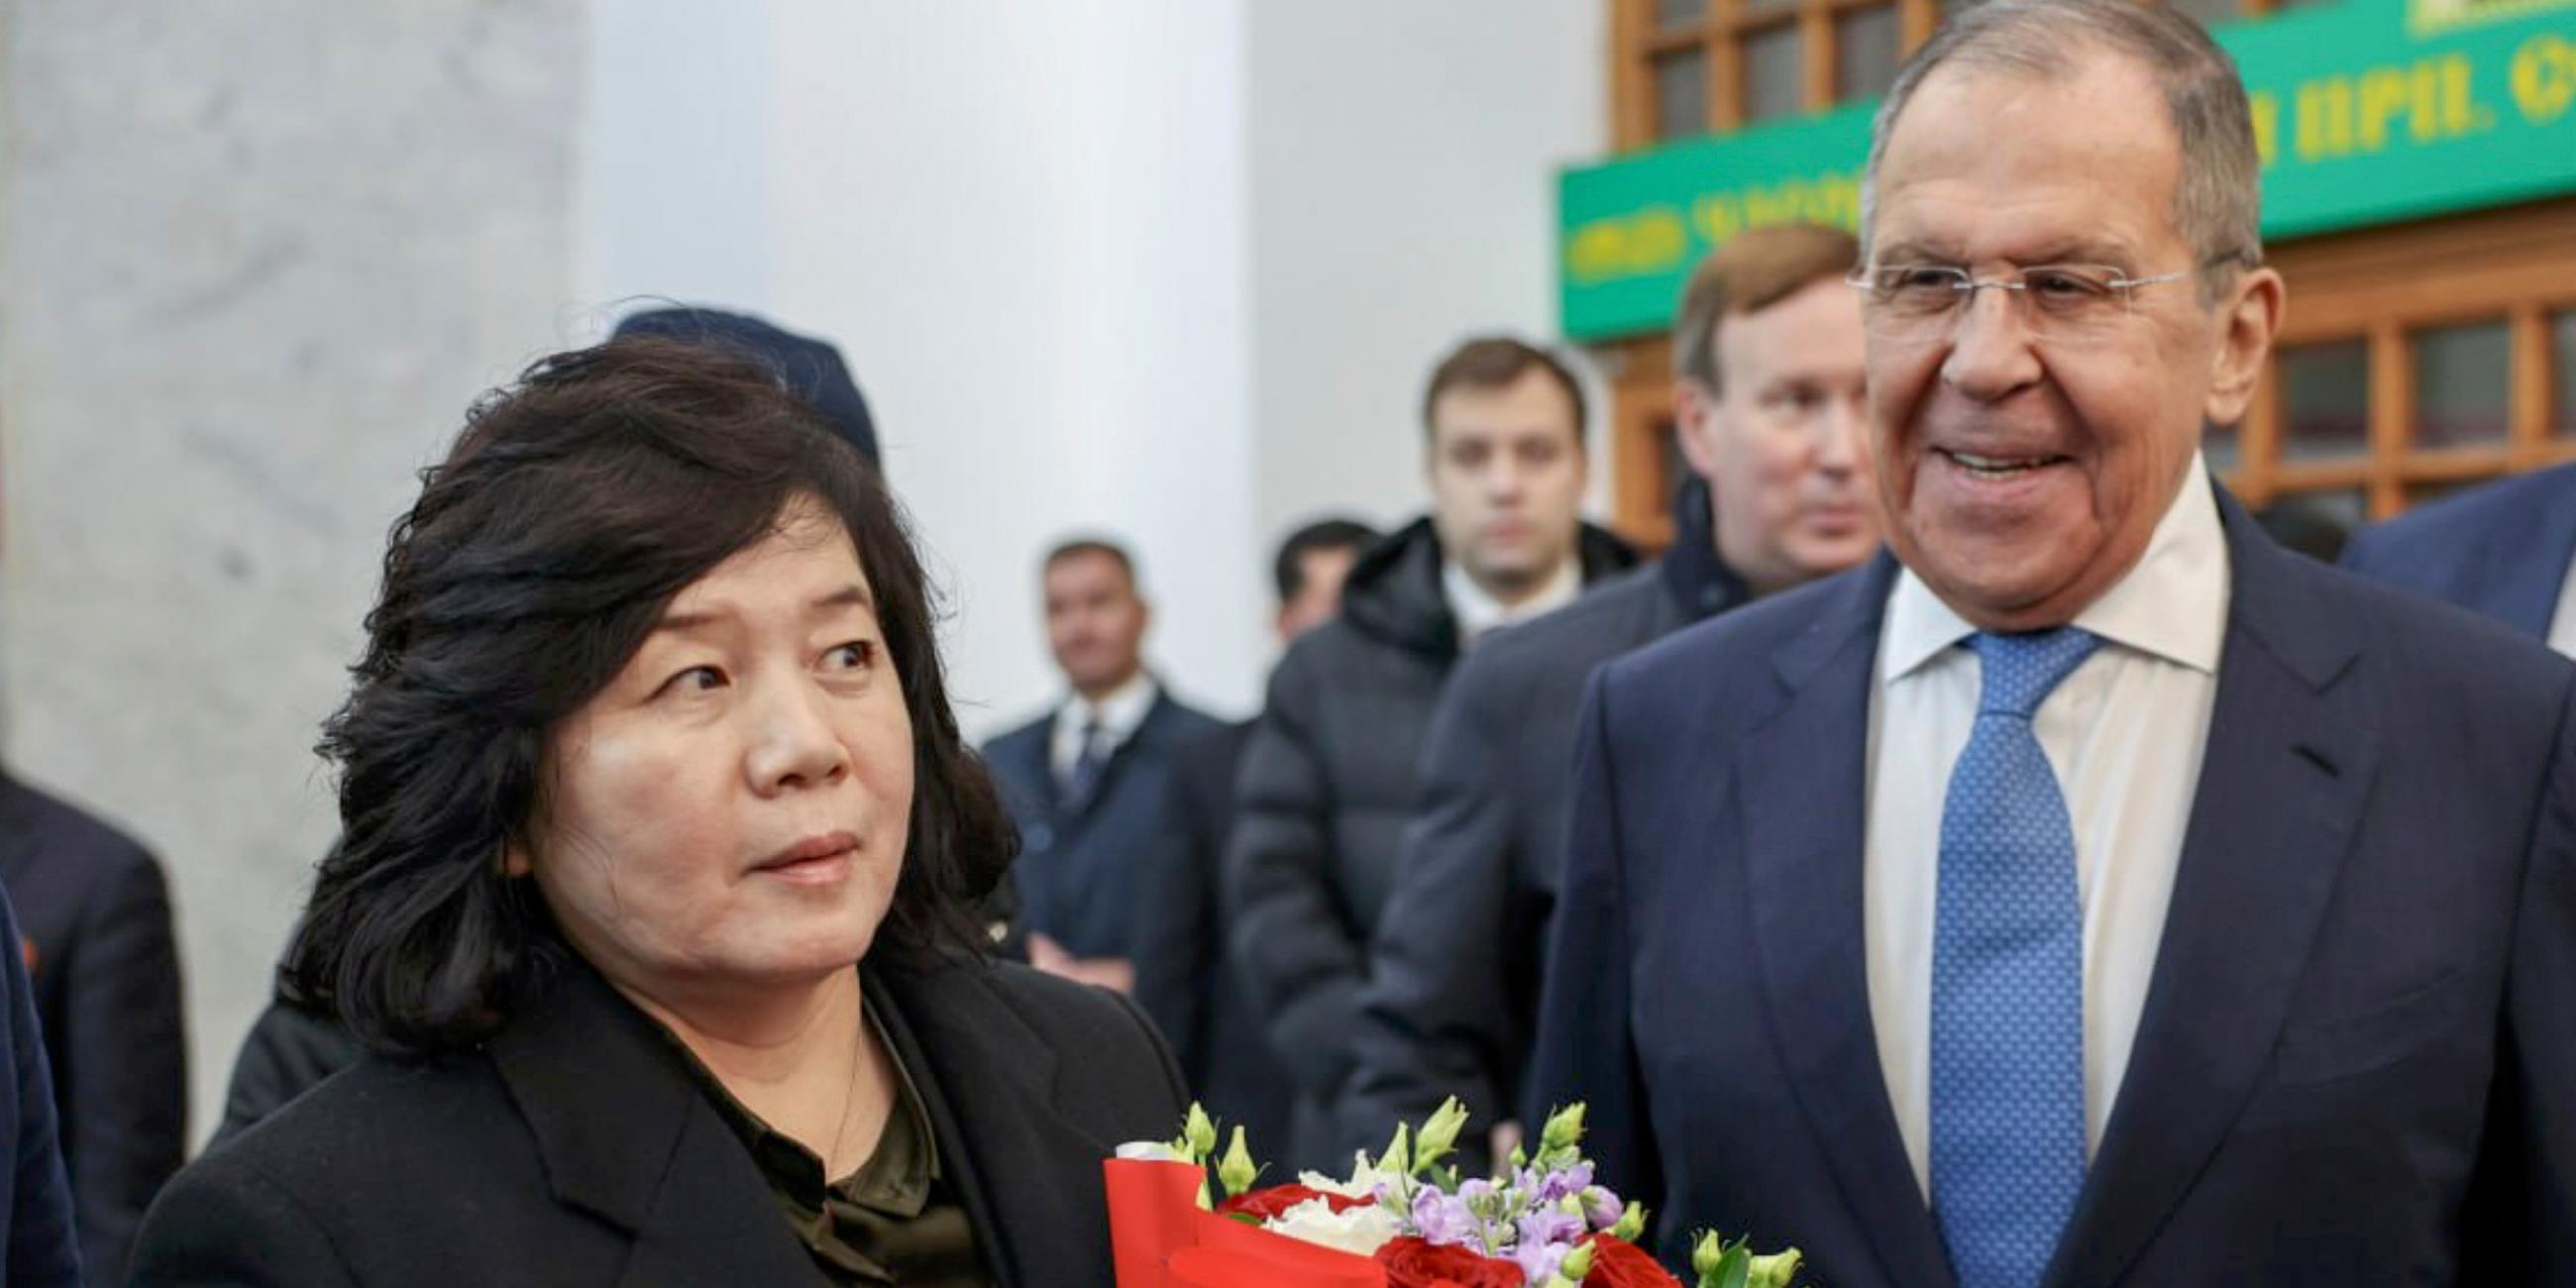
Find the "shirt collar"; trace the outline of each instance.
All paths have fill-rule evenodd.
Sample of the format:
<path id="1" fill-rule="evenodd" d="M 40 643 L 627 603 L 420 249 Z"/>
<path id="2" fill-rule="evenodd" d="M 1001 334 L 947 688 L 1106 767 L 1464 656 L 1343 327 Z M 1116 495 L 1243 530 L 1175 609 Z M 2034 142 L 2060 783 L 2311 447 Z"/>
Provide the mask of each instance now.
<path id="1" fill-rule="evenodd" d="M 1546 584 L 1518 605 L 1506 606 L 1485 591 L 1456 560 L 1444 561 L 1441 574 L 1443 592 L 1456 622 L 1459 640 L 1468 643 L 1495 629 L 1520 623 L 1570 603 L 1581 594 L 1582 570 L 1580 558 L 1570 554 Z"/>
<path id="2" fill-rule="evenodd" d="M 2225 538 L 2203 458 L 2196 452 L 2181 488 L 2158 525 L 2136 567 L 2076 616 L 2073 625 L 2124 647 L 2214 676 L 2224 636 L 2232 583 Z M 1911 569 L 1902 570 L 1891 592 L 1879 666 L 1879 679 L 1884 684 L 1911 674 L 1978 630 L 1942 601 Z"/>
<path id="3" fill-rule="evenodd" d="M 1141 670 L 1094 705 L 1078 694 L 1070 695 L 1060 710 L 1060 717 L 1078 731 L 1091 720 L 1096 718 L 1111 745 L 1122 743 L 1141 725 L 1159 696 L 1159 688 L 1149 672 Z"/>

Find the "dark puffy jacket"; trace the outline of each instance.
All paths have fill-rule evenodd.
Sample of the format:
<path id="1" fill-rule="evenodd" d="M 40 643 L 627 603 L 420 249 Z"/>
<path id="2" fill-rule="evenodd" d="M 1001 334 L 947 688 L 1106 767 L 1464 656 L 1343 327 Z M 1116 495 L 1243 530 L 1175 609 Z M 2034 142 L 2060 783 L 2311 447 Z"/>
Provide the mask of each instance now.
<path id="1" fill-rule="evenodd" d="M 1442 695 L 1423 744 L 1419 797 L 1407 830 L 1404 862 L 1373 943 L 1362 1017 L 1350 1040 L 1356 1070 L 1338 1105 L 1345 1148 L 1376 1147 L 1395 1121 L 1419 1121 L 1450 1095 L 1461 1097 L 1483 1126 L 1547 1110 L 1519 1102 L 1544 974 L 1547 927 L 1557 894 L 1582 696 L 1594 667 L 1675 630 L 1746 601 L 1747 586 L 1714 549 L 1708 488 L 1695 478 L 1676 493 L 1674 543 L 1660 562 L 1608 581 L 1573 605 L 1502 633 L 1461 663 Z M 1481 1131 L 1460 1142 L 1462 1166 L 1475 1173 L 1488 1164 Z"/>
<path id="2" fill-rule="evenodd" d="M 1237 780 L 1238 817 L 1223 871 L 1231 948 L 1251 998 L 1298 1091 L 1288 1162 L 1299 1167 L 1340 1165 L 1333 1104 L 1348 1075 L 1370 940 L 1395 879 L 1414 798 L 1418 749 L 1440 691 L 1459 654 L 1457 627 L 1441 586 L 1442 551 L 1428 518 L 1394 533 L 1366 552 L 1347 578 L 1340 617 L 1301 636 L 1278 666 Z M 1614 536 L 1587 526 L 1580 541 L 1587 585 L 1633 566 L 1636 555 Z"/>

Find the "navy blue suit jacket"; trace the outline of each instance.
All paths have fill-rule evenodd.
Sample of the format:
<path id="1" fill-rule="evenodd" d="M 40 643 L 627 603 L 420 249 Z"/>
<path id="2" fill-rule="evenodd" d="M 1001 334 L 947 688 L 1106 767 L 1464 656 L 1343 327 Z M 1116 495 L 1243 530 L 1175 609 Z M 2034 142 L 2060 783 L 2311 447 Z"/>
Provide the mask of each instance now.
<path id="1" fill-rule="evenodd" d="M 2047 1284 L 2576 1283 L 2576 776 L 2576 668 L 2482 619 L 2379 587 L 2279 549 L 2221 495 L 2235 584 L 2205 758 L 2135 1053 Z M 1938 1288 L 1954 1280 L 1889 1104 L 1868 1007 L 1862 910 L 1866 739 L 1879 627 L 1896 566 L 1884 556 L 1867 568 L 1720 617 L 1611 664 L 1596 675 L 1578 748 L 1578 781 L 1535 1079 L 1548 1100 L 1587 1099 L 1602 1178 L 1661 1212 L 1654 1238 L 1668 1259 L 1699 1226 L 1805 1249 L 1817 1280 L 1845 1288 Z"/>
<path id="2" fill-rule="evenodd" d="M 65 1162 L 72 1181 L 84 1265 L 95 1283 L 121 1284 L 128 1250 L 148 1204 L 184 1159 L 186 1082 L 181 981 L 166 885 L 159 863 L 138 843 L 74 807 L 0 773 L 0 881 L 6 882 L 31 951 L 34 999 L 46 1040 Z"/>
<path id="3" fill-rule="evenodd" d="M 1049 745 L 1056 716 L 1050 714 L 992 740 L 983 750 L 1020 832 L 1022 848 L 1010 874 L 1016 900 L 1013 931 L 1045 933 L 1078 957 L 1126 958 L 1133 954 L 1135 917 L 1148 855 L 1170 818 L 1168 799 L 1173 762 L 1180 745 L 1221 725 L 1211 717 L 1178 702 L 1161 692 L 1136 731 L 1115 749 L 1087 800 L 1062 801 L 1050 766 Z"/>
<path id="4" fill-rule="evenodd" d="M 79 1288 L 84 1279 L 75 1242 L 71 1194 L 60 1147 L 46 1055 L 25 965 L 19 924 L 6 894 L 0 892 L 0 1055 L 10 1066 L 0 1073 L 0 1143 L 0 1224 L 0 1283 L 16 1288 Z"/>
<path id="5" fill-rule="evenodd" d="M 2576 560 L 2576 463 L 2492 483 L 2418 509 L 2358 532 L 2340 558 L 2343 567 L 2494 617 L 2535 638 L 2545 638 L 2571 562 Z"/>

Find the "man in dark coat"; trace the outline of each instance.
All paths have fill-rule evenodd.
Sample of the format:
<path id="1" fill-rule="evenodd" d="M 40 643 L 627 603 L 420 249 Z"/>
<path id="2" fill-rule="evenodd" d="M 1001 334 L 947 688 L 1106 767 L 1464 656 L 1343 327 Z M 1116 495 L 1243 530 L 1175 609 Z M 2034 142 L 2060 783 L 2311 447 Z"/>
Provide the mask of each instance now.
<path id="1" fill-rule="evenodd" d="M 1180 745 L 1219 726 L 1214 719 L 1173 699 L 1144 666 L 1142 647 L 1150 617 L 1131 555 L 1113 543 L 1089 538 L 1066 541 L 1047 554 L 1041 574 L 1050 649 L 1072 692 L 1054 710 L 989 742 L 983 750 L 1019 829 L 1022 848 L 1012 872 L 1012 936 L 1025 944 L 1029 962 L 1044 970 L 1127 993 L 1134 988 L 1133 933 L 1146 856 L 1166 822 L 1171 774 Z"/>
<path id="2" fill-rule="evenodd" d="M 78 1288 L 84 1283 L 74 1226 L 73 1203 L 61 1153 L 46 1054 L 22 952 L 0 954 L 0 1057 L 10 1066 L 0 1077 L 0 1169 L 0 1282 L 19 1288 Z M 0 892 L 0 944 L 25 942 L 7 896 Z"/>
<path id="3" fill-rule="evenodd" d="M 2576 463 L 2492 483 L 2442 500 L 2367 529 L 2355 536 L 2343 554 L 2342 564 L 2349 569 L 2486 614 L 2566 654 L 2576 657 Z M 2576 389 L 2560 396 L 2576 399 Z"/>
<path id="4" fill-rule="evenodd" d="M 1135 946 L 1136 1000 L 1162 1031 L 1196 1097 L 1225 1125 L 1243 1127 L 1257 1152 L 1286 1147 L 1294 1088 L 1269 1043 L 1226 947 L 1225 920 L 1217 889 L 1224 848 L 1234 822 L 1234 781 L 1253 721 L 1218 725 L 1183 744 L 1172 768 L 1169 817 L 1148 851 L 1143 889 L 1139 890 Z M 1378 536 L 1365 525 L 1339 518 L 1304 524 L 1284 542 L 1273 565 L 1279 603 L 1277 631 L 1284 645 L 1338 612 L 1341 585 L 1358 554 Z"/>
<path id="5" fill-rule="evenodd" d="M 1876 548 L 1863 429 L 1863 348 L 1858 301 L 1844 280 L 1856 262 L 1857 242 L 1843 231 L 1796 224 L 1742 234 L 1699 266 L 1686 290 L 1675 327 L 1677 435 L 1695 474 L 1674 500 L 1675 540 L 1659 564 L 1624 575 L 1572 605 L 1502 635 L 1464 660 L 1442 696 L 1423 750 L 1421 800 L 1406 838 L 1404 863 L 1372 947 L 1353 1081 L 1342 1109 L 1345 1148 L 1375 1145 L 1396 1121 L 1418 1121 L 1455 1094 L 1486 1124 L 1535 1121 L 1551 1107 L 1519 1103 L 1544 973 L 1546 927 L 1556 894 L 1583 682 L 1599 663 L 1751 598 L 1851 567 Z M 1471 1137 L 1465 1150 L 1470 1168 L 1484 1165 L 1483 1138 Z"/>
<path id="6" fill-rule="evenodd" d="M 1231 947 L 1273 1044 L 1299 1088 L 1290 1158 L 1302 1166 L 1343 1163 L 1333 1106 L 1348 1077 L 1368 947 L 1400 862 L 1403 830 L 1413 803 L 1418 748 L 1438 694 L 1465 646 L 1492 631 L 1571 602 L 1584 586 L 1630 567 L 1635 557 L 1622 543 L 1578 520 L 1585 470 L 1582 399 L 1577 382 L 1554 357 L 1516 340 L 1479 338 L 1461 347 L 1436 368 L 1424 399 L 1427 469 L 1434 509 L 1365 553 L 1345 586 L 1342 616 L 1298 640 L 1276 669 L 1238 779 L 1238 822 L 1228 847 L 1224 892 Z"/>
<path id="7" fill-rule="evenodd" d="M 181 984 L 169 899 L 160 865 L 141 845 L 77 808 L 0 773 L 0 874 L 18 911 L 23 950 L 48 1051 L 63 1154 L 69 1173 L 83 1262 L 95 1283 L 121 1283 L 127 1251 L 149 1202 L 184 1159 L 186 1084 Z"/>

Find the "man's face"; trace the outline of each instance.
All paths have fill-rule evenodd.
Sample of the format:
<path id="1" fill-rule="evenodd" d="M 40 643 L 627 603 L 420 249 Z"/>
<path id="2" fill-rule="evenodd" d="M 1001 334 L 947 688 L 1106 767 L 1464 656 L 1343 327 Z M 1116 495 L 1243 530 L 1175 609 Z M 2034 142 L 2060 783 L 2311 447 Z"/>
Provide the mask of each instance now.
<path id="1" fill-rule="evenodd" d="M 1043 577 L 1044 605 L 1050 645 L 1055 660 L 1075 690 L 1088 696 L 1107 692 L 1136 674 L 1141 667 L 1141 644 L 1149 614 L 1125 568 L 1112 556 L 1085 550 L 1058 559 L 1046 568 Z"/>
<path id="2" fill-rule="evenodd" d="M 1279 609 L 1278 632 L 1282 642 L 1292 641 L 1303 632 L 1332 618 L 1338 612 L 1342 587 L 1358 554 L 1356 547 L 1320 547 L 1304 551 L 1297 559 L 1302 579 L 1299 591 Z"/>
<path id="3" fill-rule="evenodd" d="M 2236 275 L 2215 307 L 2203 305 L 2199 275 L 2137 288 L 2133 306 L 2078 334 L 2036 328 L 2029 301 L 1988 289 L 1933 326 L 1895 326 L 1885 305 L 1867 306 L 1868 379 L 1876 478 L 1889 540 L 1898 556 L 1957 612 L 1986 630 L 2029 630 L 2066 623 L 2134 567 L 2180 484 L 2207 422 L 2232 422 L 2243 413 L 2281 307 L 2279 278 L 2258 269 Z M 2171 222 L 2181 154 L 2160 93 L 2147 72 L 2127 59 L 2096 51 L 2062 79 L 1954 65 L 1929 76 L 1897 122 L 1880 167 L 1872 264 L 1956 264 L 1983 279 L 2020 266 L 2106 264 L 2135 279 L 2195 268 L 2195 251 Z"/>
<path id="4" fill-rule="evenodd" d="M 1879 537 L 1869 484 L 1863 336 L 1858 295 L 1839 279 L 1820 279 L 1762 310 L 1723 317 L 1714 336 L 1718 394 L 1686 379 L 1677 389 L 1679 444 L 1694 469 L 1712 483 L 1718 551 L 1757 591 L 1766 592 L 1841 570 L 1870 555 Z"/>
<path id="5" fill-rule="evenodd" d="M 1506 594 L 1538 586 L 1554 574 L 1574 549 L 1587 467 L 1573 401 L 1549 372 L 1535 366 L 1508 384 L 1494 387 L 1453 386 L 1433 402 L 1428 469 L 1434 524 L 1445 552 L 1490 592 Z"/>

